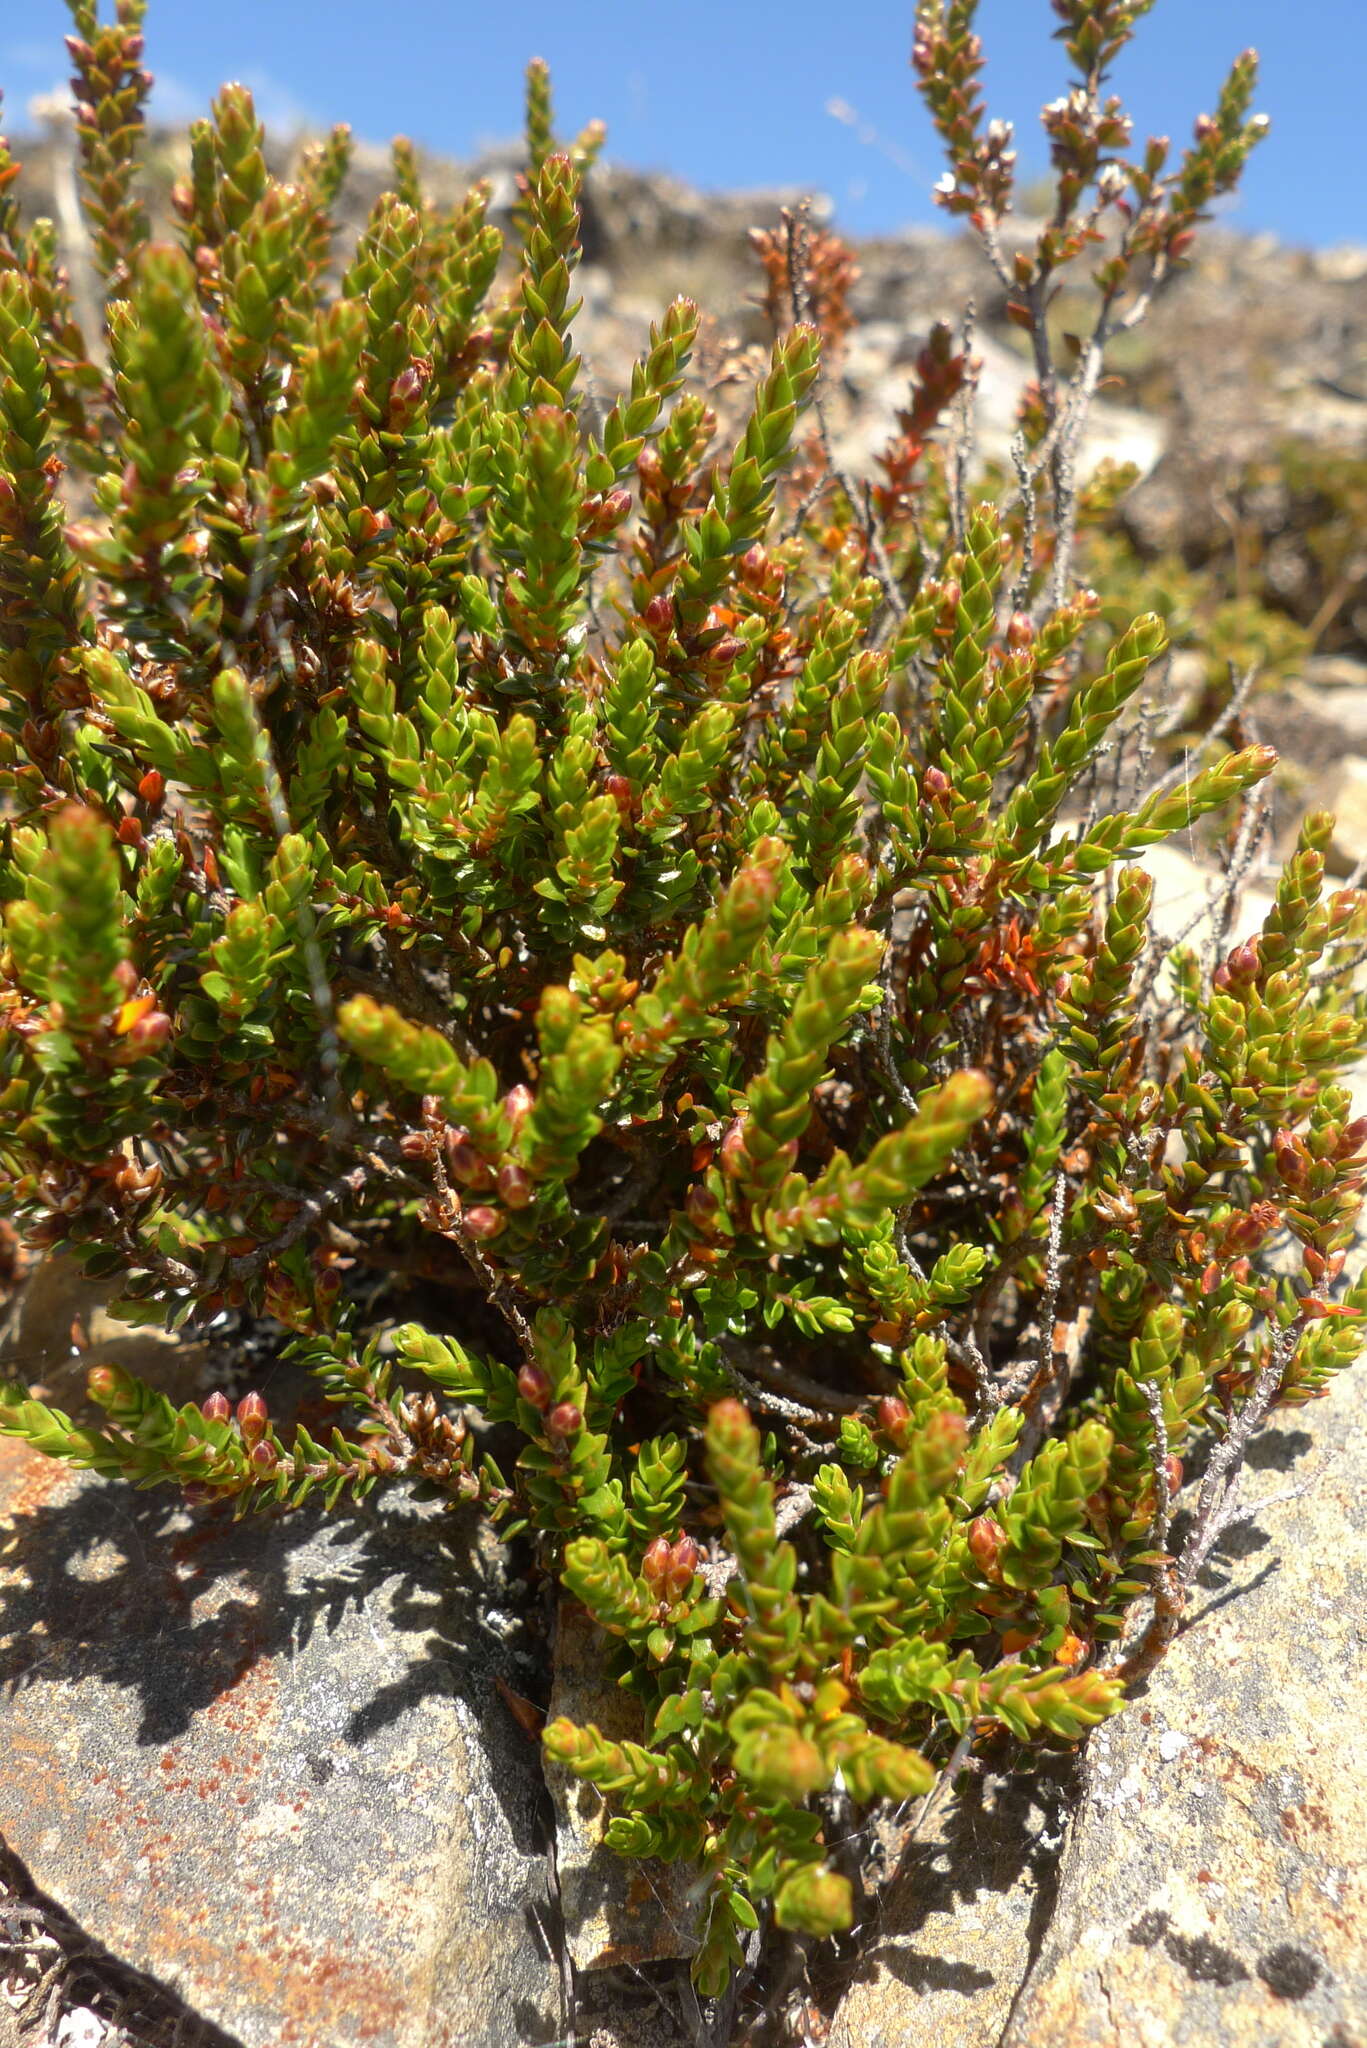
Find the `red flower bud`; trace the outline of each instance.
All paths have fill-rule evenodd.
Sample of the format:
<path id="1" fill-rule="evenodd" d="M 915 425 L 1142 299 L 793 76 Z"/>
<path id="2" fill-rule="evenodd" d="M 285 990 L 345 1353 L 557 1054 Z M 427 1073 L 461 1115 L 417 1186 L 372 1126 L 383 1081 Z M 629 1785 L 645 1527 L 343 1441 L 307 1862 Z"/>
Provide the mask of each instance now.
<path id="1" fill-rule="evenodd" d="M 270 1443 L 262 1441 L 255 1444 L 250 1453 L 250 1462 L 257 1472 L 264 1475 L 274 1470 L 277 1463 L 277 1453 Z"/>
<path id="2" fill-rule="evenodd" d="M 673 601 L 667 594 L 660 593 L 650 600 L 641 614 L 643 621 L 653 634 L 665 635 L 672 629 L 675 622 L 675 609 Z"/>
<path id="3" fill-rule="evenodd" d="M 533 1362 L 527 1362 L 520 1368 L 517 1378 L 518 1390 L 521 1396 L 540 1412 L 544 1413 L 550 1405 L 553 1391 L 550 1379 L 541 1367 Z"/>
<path id="4" fill-rule="evenodd" d="M 666 1581 L 667 1591 L 672 1598 L 679 1599 L 687 1593 L 697 1569 L 699 1554 L 697 1545 L 691 1537 L 683 1533 L 672 1546 L 671 1559 Z"/>
<path id="5" fill-rule="evenodd" d="M 154 1009 L 134 1023 L 122 1039 L 123 1057 L 131 1061 L 154 1054 L 162 1049 L 170 1039 L 172 1029 L 171 1018 L 164 1012 Z"/>
<path id="6" fill-rule="evenodd" d="M 1294 1187 L 1302 1182 L 1309 1164 L 1309 1160 L 1303 1146 L 1291 1131 L 1282 1126 L 1276 1133 L 1274 1139 L 1274 1151 L 1278 1169 L 1284 1181 Z"/>
<path id="7" fill-rule="evenodd" d="M 720 1162 L 722 1171 L 731 1177 L 737 1177 L 743 1172 L 747 1159 L 744 1122 L 739 1116 L 729 1124 L 722 1140 L 720 1151 Z"/>
<path id="8" fill-rule="evenodd" d="M 557 1404 L 550 1412 L 547 1418 L 548 1431 L 553 1438 L 567 1439 L 577 1435 L 583 1426 L 583 1413 L 574 1403 L 566 1401 Z"/>
<path id="9" fill-rule="evenodd" d="M 672 1548 L 667 1538 L 662 1535 L 653 1539 L 643 1555 L 641 1568 L 643 1577 L 654 1588 L 658 1588 L 668 1571 L 672 1561 Z"/>
<path id="10" fill-rule="evenodd" d="M 1367 1144 L 1367 1117 L 1359 1117 L 1344 1127 L 1337 1148 L 1337 1159 L 1342 1161 L 1355 1155 Z"/>
<path id="11" fill-rule="evenodd" d="M 926 794 L 937 798 L 948 793 L 952 786 L 949 778 L 938 767 L 931 765 L 926 768 L 923 775 L 923 787 Z"/>
<path id="12" fill-rule="evenodd" d="M 230 1403 L 221 1391 L 215 1390 L 201 1404 L 201 1412 L 207 1421 L 222 1423 L 229 1421 L 232 1411 Z"/>
<path id="13" fill-rule="evenodd" d="M 138 797 L 145 803 L 154 807 L 160 805 L 165 792 L 165 779 L 161 772 L 155 769 L 149 769 L 140 779 L 137 786 Z"/>
<path id="14" fill-rule="evenodd" d="M 410 1131 L 403 1134 L 398 1143 L 398 1148 L 402 1157 L 411 1161 L 424 1161 L 431 1158 L 433 1151 L 433 1141 L 426 1133 Z"/>
<path id="15" fill-rule="evenodd" d="M 1013 652 L 1024 652 L 1033 646 L 1035 638 L 1035 629 L 1029 614 L 1022 612 L 1016 612 L 1011 615 L 1006 628 L 1006 645 Z"/>
<path id="16" fill-rule="evenodd" d="M 621 815 L 625 818 L 630 818 L 632 814 L 632 786 L 629 778 L 618 774 L 612 774 L 605 777 L 603 785 L 604 792 L 612 796 Z"/>
<path id="17" fill-rule="evenodd" d="M 901 1436 L 910 1420 L 910 1412 L 906 1402 L 897 1396 L 885 1396 L 878 1401 L 875 1413 L 879 1428 L 895 1440 Z"/>
<path id="18" fill-rule="evenodd" d="M 264 1435 L 268 1425 L 268 1411 L 266 1402 L 259 1392 L 250 1391 L 237 1403 L 236 1416 L 239 1429 L 244 1440 L 249 1446 L 253 1445 Z"/>
<path id="19" fill-rule="evenodd" d="M 141 822 L 136 816 L 128 815 L 121 818 L 116 829 L 116 837 L 121 844 L 140 848 L 144 839 L 144 830 Z"/>
<path id="20" fill-rule="evenodd" d="M 710 667 L 718 668 L 729 666 L 746 651 L 746 643 L 736 635 L 726 634 L 707 651 L 706 660 Z"/>
<path id="21" fill-rule="evenodd" d="M 1169 1455 L 1165 1461 L 1165 1471 L 1170 1499 L 1178 1493 L 1183 1483 L 1184 1471 L 1182 1460 L 1174 1455 Z"/>

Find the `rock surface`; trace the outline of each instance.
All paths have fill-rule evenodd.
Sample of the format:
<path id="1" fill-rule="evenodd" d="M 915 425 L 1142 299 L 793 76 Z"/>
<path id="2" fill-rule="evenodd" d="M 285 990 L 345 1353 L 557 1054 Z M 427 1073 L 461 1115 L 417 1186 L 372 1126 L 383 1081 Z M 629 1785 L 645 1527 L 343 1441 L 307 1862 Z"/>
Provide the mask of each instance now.
<path id="1" fill-rule="evenodd" d="M 696 1944 L 692 1932 L 697 1908 L 686 1898 L 693 1871 L 651 1860 L 621 1860 L 603 1845 L 608 1810 L 601 1794 L 549 1760 L 543 1768 L 555 1810 L 558 1883 L 566 1944 L 577 1970 L 607 1969 L 693 1955 Z M 607 1672 L 609 1640 L 576 1603 L 564 1601 L 558 1617 L 549 1719 L 564 1715 L 581 1725 L 593 1723 L 611 1740 L 642 1740 L 641 1715 L 633 1699 L 616 1688 Z"/>
<path id="2" fill-rule="evenodd" d="M 1325 1401 L 1284 1419 L 1255 1450 L 1249 1498 L 1298 1490 L 1225 1539 L 1222 1568 L 1203 1574 L 1192 1622 L 1132 1708 L 1093 1737 L 1088 1754 L 1086 1799 L 1075 1823 L 1049 1932 L 1000 2048 L 1206 2048 L 1358 2048 L 1367 2035 L 1367 1790 L 1362 1773 L 1361 1690 L 1367 1642 L 1361 1594 L 1367 1579 L 1367 1374 L 1348 1372 Z"/>
<path id="3" fill-rule="evenodd" d="M 851 1987 L 842 1998 L 829 2048 L 996 2048 L 1020 1985 L 1048 1922 L 1076 1764 L 1063 1758 L 1053 1768 L 969 1781 L 954 1800 L 942 1800 L 925 1840 L 916 1844 L 902 1876 L 887 1898 L 878 1926 Z"/>
<path id="4" fill-rule="evenodd" d="M 345 1516 L 298 1515 L 243 1523 L 70 1473 L 9 1440 L 0 1441 L 0 1674 L 7 1737 L 0 1760 L 0 1831 L 36 1885 L 113 1956 L 156 1979 L 240 2048 L 521 2048 L 559 2034 L 559 1983 L 547 1935 L 545 1861 L 536 1752 L 500 1701 L 493 1676 L 525 1687 L 508 1587 L 464 1520 L 401 1498 Z"/>
<path id="5" fill-rule="evenodd" d="M 1367 1792 L 1361 1772 L 1360 1692 L 1367 1644 L 1360 1593 L 1367 1580 L 1367 1373 L 1346 1373 L 1325 1401 L 1286 1416 L 1253 1448 L 1247 1498 L 1269 1498 L 1254 1520 L 1228 1532 L 1199 1580 L 1191 1624 L 1128 1711 L 1092 1736 L 1082 1761 L 1082 1795 L 1069 1822 L 1048 1781 L 989 1783 L 963 1794 L 951 1828 L 922 1854 L 893 1898 L 864 1969 L 838 2011 L 830 2048 L 1223 2048 L 1362 2048 L 1367 2038 Z"/>
<path id="6" fill-rule="evenodd" d="M 1340 876 L 1356 875 L 1367 861 L 1367 756 L 1350 752 L 1341 760 L 1335 782 L 1332 801 L 1336 822 L 1328 857 L 1330 870 Z"/>

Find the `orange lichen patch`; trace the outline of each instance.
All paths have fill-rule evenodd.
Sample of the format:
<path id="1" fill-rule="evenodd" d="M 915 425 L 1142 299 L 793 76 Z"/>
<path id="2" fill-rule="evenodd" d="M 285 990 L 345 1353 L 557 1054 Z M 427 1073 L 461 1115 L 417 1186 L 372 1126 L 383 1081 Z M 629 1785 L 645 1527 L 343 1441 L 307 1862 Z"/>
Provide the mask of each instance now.
<path id="1" fill-rule="evenodd" d="M 70 1467 L 37 1452 L 18 1439 L 0 1437 L 0 1527 L 17 1522 L 21 1518 L 73 1491 L 80 1482 Z"/>
<path id="2" fill-rule="evenodd" d="M 272 2042 L 309 2048 L 326 2039 L 336 2013 L 345 2013 L 348 2041 L 393 2040 L 395 2015 L 411 2009 L 416 1987 L 386 1956 L 400 1947 L 394 1942 L 367 1951 L 317 1943 L 290 1925 L 270 1883 L 239 1883 L 243 1904 L 250 1892 L 251 1942 L 239 1941 L 240 1915 L 224 1909 L 223 1893 L 215 1886 L 208 1893 L 179 1892 L 164 1899 L 164 1968 L 173 1978 L 190 1971 L 210 1981 L 231 1975 L 237 2002 L 273 2018 Z"/>
<path id="3" fill-rule="evenodd" d="M 279 1680 L 272 1658 L 262 1655 L 255 1637 L 248 1638 L 229 1680 L 203 1710 L 205 1721 L 222 1735 L 238 1738 L 240 1743 L 261 1742 L 278 1714 Z M 233 1769 L 241 1774 L 260 1765 L 261 1747 L 236 1749 Z"/>

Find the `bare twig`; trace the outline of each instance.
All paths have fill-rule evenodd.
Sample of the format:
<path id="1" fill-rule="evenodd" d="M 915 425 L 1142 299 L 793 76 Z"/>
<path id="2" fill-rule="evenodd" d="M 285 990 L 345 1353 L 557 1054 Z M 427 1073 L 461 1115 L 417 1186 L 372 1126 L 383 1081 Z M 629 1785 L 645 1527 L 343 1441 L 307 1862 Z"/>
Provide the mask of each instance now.
<path id="1" fill-rule="evenodd" d="M 1279 1394 L 1306 1325 L 1300 1316 L 1276 1337 L 1246 1399 L 1210 1459 L 1197 1498 L 1192 1523 L 1178 1557 L 1158 1568 L 1150 1617 L 1135 1641 L 1105 1667 L 1101 1675 L 1133 1684 L 1157 1667 L 1179 1630 L 1193 1583 L 1218 1539 L 1242 1515 L 1237 1505 L 1237 1492 L 1248 1447 Z"/>
<path id="2" fill-rule="evenodd" d="M 1172 1495 L 1168 1465 L 1169 1443 L 1161 1389 L 1153 1382 L 1143 1382 L 1142 1392 L 1152 1420 L 1153 1430 L 1151 1462 L 1155 1488 L 1155 1510 L 1151 1533 L 1152 1547 L 1166 1552 L 1168 1547 Z"/>
<path id="3" fill-rule="evenodd" d="M 898 618 L 904 617 L 908 606 L 898 587 L 867 486 L 861 494 L 853 479 L 836 463 L 823 385 L 824 368 L 811 393 L 819 440 L 828 474 L 844 493 L 853 512 L 863 505 L 865 539 L 886 607 Z M 806 283 L 810 240 L 810 197 L 804 197 L 796 207 L 783 214 L 791 311 L 795 324 L 810 321 L 810 299 Z"/>

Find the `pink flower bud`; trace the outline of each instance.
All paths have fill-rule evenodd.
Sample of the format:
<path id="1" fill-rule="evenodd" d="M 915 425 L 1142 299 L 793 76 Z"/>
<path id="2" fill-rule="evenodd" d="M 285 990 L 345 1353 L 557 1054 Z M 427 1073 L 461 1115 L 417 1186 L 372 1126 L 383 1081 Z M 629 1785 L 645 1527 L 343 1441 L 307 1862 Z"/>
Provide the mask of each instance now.
<path id="1" fill-rule="evenodd" d="M 469 1236 L 480 1242 L 487 1242 L 499 1235 L 505 1226 L 506 1219 L 497 1211 L 487 1206 L 478 1205 L 465 1210 L 464 1226 Z"/>
<path id="2" fill-rule="evenodd" d="M 672 1559 L 672 1548 L 667 1538 L 661 1535 L 656 1537 L 648 1546 L 642 1558 L 642 1575 L 653 1588 L 658 1588 L 668 1572 Z"/>
<path id="3" fill-rule="evenodd" d="M 250 1453 L 250 1463 L 258 1474 L 266 1474 L 274 1470 L 278 1461 L 275 1449 L 269 1442 L 262 1441 L 255 1444 Z"/>
<path id="4" fill-rule="evenodd" d="M 231 1405 L 222 1391 L 214 1390 L 201 1405 L 201 1411 L 206 1420 L 218 1423 L 225 1423 L 229 1421 L 232 1413 Z"/>
<path id="5" fill-rule="evenodd" d="M 524 1209 L 534 1200 L 535 1186 L 531 1176 L 523 1166 L 510 1162 L 499 1168 L 496 1183 L 499 1198 L 507 1208 L 514 1211 Z"/>
<path id="6" fill-rule="evenodd" d="M 430 369 L 426 364 L 410 363 L 396 375 L 391 384 L 388 397 L 391 424 L 402 425 L 411 419 L 421 405 L 430 377 Z"/>
<path id="7" fill-rule="evenodd" d="M 502 1108 L 516 1134 L 535 1105 L 535 1099 L 531 1089 L 524 1084 L 517 1084 L 503 1097 Z"/>
<path id="8" fill-rule="evenodd" d="M 548 1433 L 554 1438 L 567 1439 L 577 1435 L 583 1427 L 583 1413 L 576 1404 L 566 1401 L 557 1404 L 550 1412 L 547 1418 Z"/>
<path id="9" fill-rule="evenodd" d="M 481 1189 L 489 1187 L 492 1182 L 492 1172 L 463 1132 L 453 1132 L 447 1136 L 446 1147 L 448 1167 L 452 1177 L 464 1186 Z"/>

